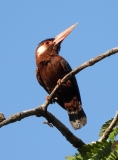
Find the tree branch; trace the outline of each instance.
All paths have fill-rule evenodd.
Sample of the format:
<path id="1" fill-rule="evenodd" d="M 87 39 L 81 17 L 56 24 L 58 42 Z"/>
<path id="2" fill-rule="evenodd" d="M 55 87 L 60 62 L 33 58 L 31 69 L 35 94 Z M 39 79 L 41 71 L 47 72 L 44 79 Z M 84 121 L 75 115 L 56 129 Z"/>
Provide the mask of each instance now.
<path id="1" fill-rule="evenodd" d="M 46 112 L 41 108 L 43 107 L 36 107 L 38 108 L 28 110 L 18 113 L 15 114 L 10 116 L 8 119 L 4 120 L 0 123 L 0 127 L 4 127 L 2 126 L 7 125 L 11 123 L 15 123 L 14 122 L 22 120 L 22 119 L 30 116 L 37 115 L 39 116 L 40 115 L 44 117 L 50 122 L 61 132 L 63 136 L 65 136 L 68 141 L 76 148 L 81 148 L 85 143 L 80 139 L 75 136 L 68 128 L 53 115 L 49 112 L 48 111 Z"/>
<path id="2" fill-rule="evenodd" d="M 110 133 L 118 121 L 118 111 L 117 111 L 115 116 L 111 123 L 102 136 L 102 137 L 97 141 L 102 142 L 103 139 L 107 140 Z"/>
<path id="3" fill-rule="evenodd" d="M 0 124 L 0 127 L 2 127 L 9 124 L 14 122 L 19 121 L 24 118 L 35 115 L 38 116 L 42 116 L 44 117 L 56 127 L 66 138 L 73 146 L 77 148 L 81 148 L 85 143 L 80 139 L 73 135 L 73 133 L 69 131 L 70 130 L 55 117 L 50 113 L 47 111 L 46 113 L 47 106 L 49 105 L 49 101 L 45 101 L 42 105 L 34 109 L 27 110 L 20 113 L 15 113 L 17 114 L 12 115 L 7 119 L 6 120 L 3 116 L 3 120 Z M 85 68 L 93 65 L 99 61 L 118 52 L 118 47 L 116 47 L 94 58 L 84 63 L 80 66 L 72 71 L 64 77 L 61 81 L 61 83 L 64 83 L 70 78 L 74 75 L 76 74 Z M 54 97 L 55 93 L 60 86 L 56 85 L 56 86 L 52 92 L 51 93 L 49 97 L 50 100 Z"/>

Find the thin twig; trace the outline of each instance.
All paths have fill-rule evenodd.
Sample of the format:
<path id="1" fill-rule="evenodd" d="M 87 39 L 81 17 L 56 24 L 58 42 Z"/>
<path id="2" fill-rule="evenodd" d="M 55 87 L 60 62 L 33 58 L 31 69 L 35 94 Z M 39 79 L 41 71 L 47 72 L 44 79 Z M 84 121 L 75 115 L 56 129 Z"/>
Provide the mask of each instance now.
<path id="1" fill-rule="evenodd" d="M 100 142 L 104 139 L 107 140 L 109 135 L 114 127 L 118 121 L 118 111 L 117 111 L 115 116 L 111 123 L 102 136 L 98 141 Z"/>

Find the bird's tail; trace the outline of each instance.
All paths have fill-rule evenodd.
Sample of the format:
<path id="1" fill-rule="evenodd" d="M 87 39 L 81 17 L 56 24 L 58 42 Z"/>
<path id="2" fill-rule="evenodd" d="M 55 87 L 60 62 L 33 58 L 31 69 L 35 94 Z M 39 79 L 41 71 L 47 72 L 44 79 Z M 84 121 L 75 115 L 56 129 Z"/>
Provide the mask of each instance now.
<path id="1" fill-rule="evenodd" d="M 87 120 L 86 115 L 84 111 L 80 105 L 79 107 L 79 111 L 78 109 L 73 111 L 68 111 L 69 119 L 72 126 L 75 130 L 79 129 L 87 123 Z"/>

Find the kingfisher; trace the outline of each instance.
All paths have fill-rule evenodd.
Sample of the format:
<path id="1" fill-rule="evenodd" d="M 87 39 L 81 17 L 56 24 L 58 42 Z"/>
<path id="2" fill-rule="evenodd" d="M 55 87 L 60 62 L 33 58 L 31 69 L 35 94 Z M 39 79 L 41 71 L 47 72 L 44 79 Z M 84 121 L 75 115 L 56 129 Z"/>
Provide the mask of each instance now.
<path id="1" fill-rule="evenodd" d="M 39 43 L 38 47 L 37 47 L 35 52 L 36 60 L 36 67 L 37 65 L 36 72 L 36 76 L 39 83 L 46 91 L 47 91 L 49 95 L 57 84 L 61 86 L 60 87 L 57 91 L 53 98 L 53 101 L 56 102 L 63 108 L 67 111 L 69 116 L 69 120 L 72 126 L 75 130 L 79 129 L 86 124 L 87 120 L 86 115 L 82 107 L 82 103 L 79 88 L 75 76 L 73 76 L 63 84 L 61 84 L 61 79 L 70 72 L 72 71 L 71 67 L 67 61 L 61 56 L 60 57 L 59 53 L 61 46 L 62 41 L 70 34 L 72 30 L 76 27 L 77 23 L 67 29 L 60 33 L 60 34 L 53 38 L 46 39 Z"/>

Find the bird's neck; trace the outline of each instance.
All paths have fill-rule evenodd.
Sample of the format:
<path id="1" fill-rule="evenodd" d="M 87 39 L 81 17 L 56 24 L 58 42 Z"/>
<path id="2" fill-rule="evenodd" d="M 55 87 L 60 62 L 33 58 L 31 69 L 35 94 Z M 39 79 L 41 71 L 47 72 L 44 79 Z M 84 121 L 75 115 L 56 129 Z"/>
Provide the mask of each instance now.
<path id="1" fill-rule="evenodd" d="M 49 62 L 51 59 L 52 57 L 53 59 L 53 57 L 58 55 L 58 52 L 54 49 L 48 48 L 50 49 L 47 49 L 44 53 L 40 54 L 41 55 L 36 54 L 36 62 L 37 68 L 40 64 Z"/>

